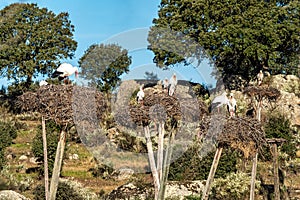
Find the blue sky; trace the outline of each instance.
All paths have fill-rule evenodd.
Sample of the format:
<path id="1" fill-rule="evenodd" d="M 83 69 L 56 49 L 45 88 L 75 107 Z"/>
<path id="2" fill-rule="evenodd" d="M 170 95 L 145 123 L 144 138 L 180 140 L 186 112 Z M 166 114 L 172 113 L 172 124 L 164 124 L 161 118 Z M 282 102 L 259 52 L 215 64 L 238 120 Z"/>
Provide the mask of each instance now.
<path id="1" fill-rule="evenodd" d="M 157 73 L 160 79 L 170 76 L 175 70 L 180 79 L 184 79 L 202 83 L 214 84 L 215 80 L 209 76 L 211 70 L 205 61 L 196 70 L 194 67 L 184 68 L 176 67 L 168 71 L 164 71 L 156 68 L 152 61 L 153 57 L 153 53 L 147 50 L 147 33 L 148 29 L 152 24 L 152 20 L 157 17 L 158 8 L 160 0 L 99 0 L 81 1 L 83 0 L 24 0 L 20 1 L 10 0 L 0 0 L 0 10 L 9 4 L 18 2 L 35 3 L 40 7 L 45 7 L 57 14 L 61 12 L 68 12 L 72 23 L 75 27 L 74 38 L 78 43 L 78 47 L 75 53 L 75 58 L 68 61 L 73 65 L 78 65 L 78 61 L 83 55 L 85 50 L 92 44 L 109 43 L 116 43 L 124 48 L 129 50 L 129 53 L 132 57 L 133 62 L 130 68 L 130 72 L 123 77 L 123 79 L 143 78 L 146 71 Z"/>

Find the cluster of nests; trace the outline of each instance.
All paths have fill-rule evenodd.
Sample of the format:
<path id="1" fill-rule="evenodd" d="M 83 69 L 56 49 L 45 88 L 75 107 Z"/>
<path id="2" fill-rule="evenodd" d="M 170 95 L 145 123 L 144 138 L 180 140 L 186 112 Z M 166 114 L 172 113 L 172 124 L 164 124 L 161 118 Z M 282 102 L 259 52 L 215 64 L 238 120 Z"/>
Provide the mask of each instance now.
<path id="1" fill-rule="evenodd" d="M 149 125 L 151 121 L 156 120 L 156 122 L 163 121 L 163 122 L 168 121 L 165 119 L 171 119 L 170 122 L 175 121 L 189 121 L 192 117 L 191 121 L 196 120 L 200 123 L 200 135 L 209 135 L 211 131 L 213 136 L 217 136 L 215 139 L 219 146 L 229 146 L 235 149 L 239 149 L 243 152 L 245 157 L 251 156 L 262 149 L 267 143 L 262 125 L 256 119 L 247 117 L 233 117 L 229 118 L 221 114 L 220 115 L 216 114 L 212 115 L 209 114 L 207 105 L 202 101 L 198 99 L 178 99 L 172 96 L 169 96 L 162 92 L 153 91 L 147 94 L 145 89 L 146 96 L 145 94 L 144 104 L 139 104 L 131 103 L 130 108 L 130 115 L 136 124 L 144 126 Z M 280 92 L 277 89 L 269 87 L 250 87 L 245 89 L 244 93 L 250 96 L 255 96 L 259 98 L 265 98 L 271 100 L 275 100 L 280 96 Z"/>
<path id="2" fill-rule="evenodd" d="M 130 102 L 129 109 L 131 118 L 136 125 L 147 126 L 154 120 L 157 122 L 178 122 L 178 121 L 193 122 L 197 121 L 200 125 L 200 132 L 206 135 L 208 131 L 220 130 L 220 125 L 222 125 L 221 132 L 217 139 L 218 145 L 227 145 L 242 150 L 246 156 L 252 152 L 258 150 L 266 144 L 265 135 L 260 123 L 256 120 L 252 118 L 242 117 L 236 117 L 230 118 L 220 115 L 209 115 L 208 108 L 206 104 L 200 100 L 195 98 L 185 99 L 178 99 L 173 96 L 169 96 L 161 91 L 153 90 L 146 92 L 143 104 L 134 103 Z M 18 98 L 17 104 L 22 112 L 34 111 L 40 113 L 47 118 L 53 120 L 59 124 L 70 124 L 74 123 L 74 116 L 80 121 L 89 121 L 91 117 L 96 117 L 100 121 L 104 112 L 108 108 L 103 94 L 94 89 L 83 87 L 68 85 L 48 85 L 40 88 L 35 92 L 29 92 L 25 93 Z M 258 89 L 253 87 L 245 90 L 250 95 L 264 95 L 270 98 L 276 98 L 281 94 L 275 89 Z M 175 127 L 178 123 L 174 123 L 170 125 Z"/>

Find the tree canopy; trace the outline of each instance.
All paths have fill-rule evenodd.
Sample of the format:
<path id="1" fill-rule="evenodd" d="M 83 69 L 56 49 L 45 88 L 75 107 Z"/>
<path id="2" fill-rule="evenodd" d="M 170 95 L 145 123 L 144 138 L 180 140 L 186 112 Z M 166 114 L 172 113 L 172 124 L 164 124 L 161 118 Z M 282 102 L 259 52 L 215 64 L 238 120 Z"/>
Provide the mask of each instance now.
<path id="1" fill-rule="evenodd" d="M 90 86 L 96 86 L 101 91 L 108 92 L 115 89 L 121 79 L 120 78 L 121 75 L 129 71 L 129 66 L 131 63 L 131 58 L 128 54 L 127 50 L 115 44 L 93 44 L 85 51 L 84 55 L 80 58 L 79 63 L 82 70 L 82 77 L 89 81 Z"/>
<path id="2" fill-rule="evenodd" d="M 32 82 L 32 79 L 40 74 L 45 75 L 49 75 L 58 65 L 60 59 L 72 58 L 77 47 L 77 43 L 73 38 L 74 27 L 69 19 L 69 14 L 64 12 L 57 14 L 47 10 L 46 8 L 40 8 L 35 4 L 28 4 L 16 3 L 8 6 L 0 11 L 0 76 L 11 80 L 16 84 L 24 83 L 25 87 L 28 88 Z"/>
<path id="3" fill-rule="evenodd" d="M 159 80 L 158 75 L 153 72 L 150 72 L 146 71 L 144 76 L 146 80 L 151 80 L 158 81 Z"/>
<path id="4" fill-rule="evenodd" d="M 179 62 L 186 62 L 186 58 L 193 56 L 198 59 L 200 53 L 208 57 L 217 70 L 216 74 L 221 75 L 225 84 L 230 85 L 230 82 L 237 77 L 247 81 L 253 79 L 260 70 L 265 70 L 273 74 L 281 73 L 296 74 L 299 69 L 299 48 L 300 40 L 299 35 L 300 29 L 299 10 L 300 4 L 298 0 L 276 0 L 272 1 L 266 0 L 196 0 L 162 0 L 159 9 L 158 18 L 153 20 L 154 25 L 151 29 L 148 38 L 150 44 L 148 48 L 155 53 L 154 62 L 160 67 L 168 67 Z M 175 37 L 180 40 L 173 44 L 173 48 L 157 44 L 164 42 L 166 44 Z M 186 42 L 191 46 L 195 46 L 195 43 L 202 47 L 204 51 L 196 51 L 192 47 L 192 51 L 186 48 Z M 181 54 L 185 50 L 190 53 Z M 181 34 L 186 37 L 177 37 Z M 184 45 L 179 46 L 180 43 Z"/>

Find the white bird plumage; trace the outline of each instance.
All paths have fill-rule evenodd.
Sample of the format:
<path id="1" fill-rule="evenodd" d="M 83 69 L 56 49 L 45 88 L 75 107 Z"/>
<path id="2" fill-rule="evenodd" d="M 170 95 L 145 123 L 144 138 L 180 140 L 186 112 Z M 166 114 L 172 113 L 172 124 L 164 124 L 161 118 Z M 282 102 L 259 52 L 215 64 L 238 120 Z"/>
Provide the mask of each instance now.
<path id="1" fill-rule="evenodd" d="M 60 81 L 61 80 L 62 80 L 70 76 L 75 73 L 75 77 L 77 78 L 78 74 L 78 68 L 71 65 L 72 64 L 66 63 L 62 63 L 56 70 L 52 75 L 52 78 L 58 77 Z"/>
<path id="2" fill-rule="evenodd" d="M 257 75 L 258 86 L 259 85 L 261 85 L 263 81 L 264 75 L 261 69 L 260 71 Z"/>
<path id="3" fill-rule="evenodd" d="M 170 87 L 169 85 L 169 96 L 173 96 L 173 95 L 175 92 L 178 81 L 177 80 L 177 79 L 175 72 L 171 78 L 170 77 L 169 83 Z"/>
<path id="4" fill-rule="evenodd" d="M 214 107 L 218 108 L 218 113 L 219 111 L 219 107 L 221 107 L 223 105 L 227 105 L 229 100 L 228 101 L 227 94 L 226 92 L 223 92 L 222 95 L 216 96 L 213 100 L 211 104 L 212 104 L 212 108 L 216 108 Z"/>
<path id="5" fill-rule="evenodd" d="M 137 94 L 137 99 L 138 103 L 142 103 L 143 100 L 145 96 L 145 94 L 143 90 L 143 86 L 141 86 L 139 92 Z"/>
<path id="6" fill-rule="evenodd" d="M 230 93 L 230 96 L 228 100 L 227 109 L 230 115 L 230 117 L 231 117 L 235 116 L 237 103 L 233 95 L 233 93 Z"/>
<path id="7" fill-rule="evenodd" d="M 48 85 L 48 82 L 44 80 L 40 81 L 39 84 L 40 88 L 41 86 L 45 86 Z"/>

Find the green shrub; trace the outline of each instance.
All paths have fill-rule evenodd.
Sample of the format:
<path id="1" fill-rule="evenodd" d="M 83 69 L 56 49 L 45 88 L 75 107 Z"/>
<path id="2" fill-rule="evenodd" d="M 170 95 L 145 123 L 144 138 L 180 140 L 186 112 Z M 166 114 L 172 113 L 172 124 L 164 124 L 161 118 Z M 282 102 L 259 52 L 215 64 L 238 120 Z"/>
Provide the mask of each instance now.
<path id="1" fill-rule="evenodd" d="M 58 141 L 59 137 L 60 129 L 53 121 L 50 121 L 46 123 L 46 128 L 47 146 L 49 175 L 50 177 L 52 174 L 52 172 L 54 164 L 57 146 Z M 38 162 L 42 162 L 42 163 L 39 168 L 39 173 L 42 177 L 44 174 L 44 155 L 43 148 L 42 129 L 40 125 L 37 130 L 36 135 L 33 140 L 32 147 L 32 151 Z"/>
<path id="2" fill-rule="evenodd" d="M 281 114 L 277 115 L 271 115 L 265 125 L 265 133 L 267 138 L 281 138 L 286 139 L 286 142 L 281 145 L 279 149 L 280 149 L 280 152 L 287 154 L 289 158 L 294 158 L 296 153 L 296 145 L 294 141 L 293 132 L 290 128 L 290 121 Z"/>
<path id="3" fill-rule="evenodd" d="M 249 195 L 250 191 L 250 184 L 251 176 L 250 176 L 245 173 L 231 173 L 227 176 L 228 177 L 215 179 L 212 185 L 211 195 L 211 199 L 220 200 L 245 199 Z M 260 185 L 260 184 L 257 180 L 255 189 L 258 190 Z"/>
<path id="4" fill-rule="evenodd" d="M 180 157 L 170 165 L 169 176 L 169 180 L 179 181 L 190 180 L 203 180 L 207 179 L 211 166 L 214 156 L 215 152 L 211 152 L 207 154 L 204 158 L 200 160 L 198 155 L 199 147 L 198 145 L 195 145 L 190 148 Z M 229 148 L 225 148 L 220 159 L 218 167 L 216 172 L 215 177 L 220 177 L 231 172 L 237 172 L 236 164 L 237 164 L 238 153 L 234 151 Z"/>
<path id="5" fill-rule="evenodd" d="M 84 198 L 78 195 L 74 189 L 67 184 L 62 182 L 59 182 L 59 183 L 56 196 L 56 200 L 84 200 Z M 34 200 L 44 200 L 45 198 L 45 187 L 42 185 L 38 185 L 35 189 L 33 193 L 34 195 Z"/>
<path id="6" fill-rule="evenodd" d="M 98 164 L 96 167 L 89 170 L 90 171 L 92 172 L 93 177 L 100 177 L 104 179 L 109 178 L 112 174 L 114 171 L 115 170 L 111 167 L 107 165 L 103 164 Z"/>
<path id="7" fill-rule="evenodd" d="M 5 148 L 11 145 L 14 138 L 15 139 L 17 136 L 17 130 L 15 126 L 10 122 L 4 122 L 0 121 L 0 169 L 2 169 L 6 162 L 5 156 L 4 154 Z"/>
<path id="8" fill-rule="evenodd" d="M 185 197 L 185 200 L 201 200 L 202 198 L 201 194 L 200 196 L 190 195 L 192 196 L 189 196 Z"/>
<path id="9" fill-rule="evenodd" d="M 5 181 L 1 179 L 0 180 L 0 191 L 3 190 L 8 190 L 9 188 L 9 187 Z"/>

